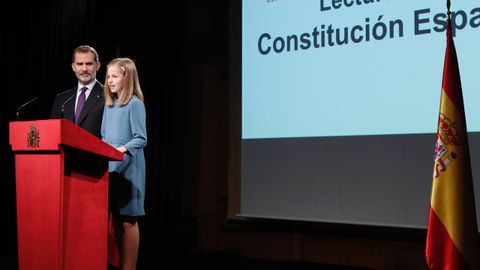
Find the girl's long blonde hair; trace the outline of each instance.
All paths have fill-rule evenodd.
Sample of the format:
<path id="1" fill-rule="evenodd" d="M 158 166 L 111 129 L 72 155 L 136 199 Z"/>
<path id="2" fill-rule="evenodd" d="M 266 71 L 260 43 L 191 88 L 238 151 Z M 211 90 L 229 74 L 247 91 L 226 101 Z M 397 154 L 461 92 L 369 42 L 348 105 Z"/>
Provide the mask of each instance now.
<path id="1" fill-rule="evenodd" d="M 111 92 L 108 82 L 107 75 L 108 77 L 108 68 L 115 65 L 119 67 L 123 71 L 124 79 L 124 89 L 118 97 L 119 101 L 118 104 L 121 106 L 126 105 L 131 100 L 134 95 L 137 96 L 143 103 L 144 99 L 143 94 L 140 85 L 139 81 L 138 74 L 134 61 L 129 58 L 114 58 L 107 66 L 107 74 L 105 79 L 104 90 L 105 101 L 108 106 L 113 106 L 113 99 L 118 95 Z"/>

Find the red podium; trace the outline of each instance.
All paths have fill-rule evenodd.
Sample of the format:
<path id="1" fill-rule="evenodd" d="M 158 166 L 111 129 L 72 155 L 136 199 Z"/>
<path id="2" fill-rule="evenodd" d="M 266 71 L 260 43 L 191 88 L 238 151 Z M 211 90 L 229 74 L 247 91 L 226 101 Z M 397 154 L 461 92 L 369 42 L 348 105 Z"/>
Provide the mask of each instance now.
<path id="1" fill-rule="evenodd" d="M 105 270 L 107 266 L 108 200 L 108 160 L 123 160 L 123 154 L 81 128 L 66 120 L 42 120 L 36 121 L 10 122 L 10 143 L 15 156 L 18 244 L 19 270 L 73 270 Z"/>

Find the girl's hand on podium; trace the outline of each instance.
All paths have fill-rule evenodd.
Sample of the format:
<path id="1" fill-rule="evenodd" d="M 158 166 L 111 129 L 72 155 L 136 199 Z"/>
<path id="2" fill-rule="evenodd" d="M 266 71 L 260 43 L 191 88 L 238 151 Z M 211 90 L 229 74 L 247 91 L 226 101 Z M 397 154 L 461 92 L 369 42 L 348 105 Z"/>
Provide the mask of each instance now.
<path id="1" fill-rule="evenodd" d="M 115 148 L 119 151 L 123 153 L 127 152 L 127 150 L 124 146 L 120 146 L 120 147 Z"/>

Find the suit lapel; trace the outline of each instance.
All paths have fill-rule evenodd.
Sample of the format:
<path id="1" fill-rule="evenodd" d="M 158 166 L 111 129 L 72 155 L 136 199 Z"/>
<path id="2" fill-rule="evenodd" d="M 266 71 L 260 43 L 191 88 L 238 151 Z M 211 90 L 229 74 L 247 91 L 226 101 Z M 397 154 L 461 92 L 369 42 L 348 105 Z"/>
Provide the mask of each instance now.
<path id="1" fill-rule="evenodd" d="M 70 90 L 68 96 L 67 94 L 67 98 L 69 98 L 73 96 L 64 106 L 64 118 L 70 120 L 70 121 L 75 122 L 74 119 L 74 113 L 76 94 L 77 88 L 75 87 Z"/>

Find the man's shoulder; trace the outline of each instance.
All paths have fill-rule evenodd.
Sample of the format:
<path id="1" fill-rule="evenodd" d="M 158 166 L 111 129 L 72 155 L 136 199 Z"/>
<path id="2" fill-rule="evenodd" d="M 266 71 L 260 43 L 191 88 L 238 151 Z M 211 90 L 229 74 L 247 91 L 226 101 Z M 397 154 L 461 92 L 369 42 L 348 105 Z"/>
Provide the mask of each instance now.
<path id="1" fill-rule="evenodd" d="M 101 95 L 102 97 L 103 95 L 104 85 L 97 81 L 94 85 L 92 91 L 97 93 Z"/>
<path id="2" fill-rule="evenodd" d="M 103 89 L 104 87 L 105 86 L 101 83 L 97 81 L 94 85 L 93 89 L 94 88 L 99 88 Z"/>

